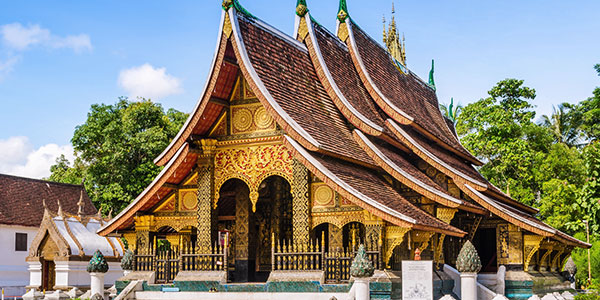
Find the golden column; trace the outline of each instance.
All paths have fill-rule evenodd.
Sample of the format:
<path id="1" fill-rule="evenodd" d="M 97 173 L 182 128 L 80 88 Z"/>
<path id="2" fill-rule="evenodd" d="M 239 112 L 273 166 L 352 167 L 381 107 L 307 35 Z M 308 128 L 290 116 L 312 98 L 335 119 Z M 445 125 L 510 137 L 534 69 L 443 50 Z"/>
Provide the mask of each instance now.
<path id="1" fill-rule="evenodd" d="M 154 230 L 154 215 L 143 215 L 141 216 L 134 217 L 135 223 L 136 240 L 134 248 L 138 251 L 138 254 L 151 254 L 152 242 L 150 239 L 150 232 Z"/>
<path id="2" fill-rule="evenodd" d="M 212 220 L 212 209 L 214 190 L 214 157 L 216 150 L 216 145 L 217 141 L 213 139 L 203 139 L 198 143 L 202 150 L 202 154 L 198 158 L 198 202 L 197 217 L 198 221 L 197 226 L 197 245 L 201 252 L 209 253 L 211 244 Z"/>
<path id="3" fill-rule="evenodd" d="M 305 245 L 309 242 L 310 217 L 309 192 L 309 173 L 306 167 L 297 160 L 293 159 L 293 175 L 291 184 L 293 215 L 292 219 L 293 229 L 293 243 Z"/>

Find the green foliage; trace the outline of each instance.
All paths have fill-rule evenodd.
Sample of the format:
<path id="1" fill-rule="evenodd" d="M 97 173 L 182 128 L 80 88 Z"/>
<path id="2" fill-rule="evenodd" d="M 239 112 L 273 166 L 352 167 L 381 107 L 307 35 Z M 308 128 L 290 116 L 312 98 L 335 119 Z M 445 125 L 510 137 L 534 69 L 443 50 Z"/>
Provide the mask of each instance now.
<path id="1" fill-rule="evenodd" d="M 52 174 L 49 179 L 61 182 L 80 183 L 84 176 L 86 179 L 85 186 L 95 205 L 102 211 L 108 211 L 112 209 L 119 211 L 129 204 L 155 177 L 162 169 L 153 163 L 153 159 L 161 153 L 175 136 L 187 117 L 185 113 L 170 109 L 165 113 L 161 105 L 144 99 L 136 102 L 130 101 L 126 98 L 120 98 L 118 102 L 112 105 L 100 104 L 92 105 L 85 124 L 77 126 L 71 141 L 76 151 L 77 157 L 72 168 L 64 158 L 59 158 L 56 164 L 51 168 Z"/>
<path id="2" fill-rule="evenodd" d="M 104 257 L 100 251 L 96 249 L 96 251 L 92 257 L 87 267 L 87 272 L 106 273 L 108 270 L 108 265 Z"/>
<path id="3" fill-rule="evenodd" d="M 488 92 L 490 97 L 482 99 L 463 108 L 462 113 L 458 116 L 456 128 L 463 144 L 475 155 L 486 163 L 479 171 L 502 189 L 510 189 L 510 194 L 527 204 L 533 204 L 535 200 L 535 195 L 532 191 L 540 188 L 536 185 L 533 172 L 537 151 L 546 151 L 552 139 L 549 131 L 539 127 L 531 121 L 535 115 L 533 108 L 529 101 L 535 99 L 535 90 L 524 86 L 522 80 L 507 79 L 500 82 Z"/>
<path id="4" fill-rule="evenodd" d="M 574 300 L 600 300 L 600 294 L 596 292 L 591 292 L 593 293 L 582 294 L 578 294 L 574 296 Z"/>
<path id="5" fill-rule="evenodd" d="M 78 158 L 75 159 L 73 167 L 71 164 L 62 153 L 56 160 L 56 164 L 52 165 L 50 169 L 51 173 L 50 177 L 44 179 L 48 180 L 72 184 L 81 184 L 82 180 L 85 176 L 87 168 L 85 164 Z"/>
<path id="6" fill-rule="evenodd" d="M 589 241 L 593 244 L 590 250 L 592 277 L 591 285 L 588 285 L 588 259 L 587 249 L 575 248 L 571 255 L 577 267 L 576 282 L 577 287 L 593 288 L 596 289 L 600 288 L 600 239 L 596 238 Z M 585 232 L 580 232 L 575 235 L 575 237 L 581 240 L 586 240 Z"/>

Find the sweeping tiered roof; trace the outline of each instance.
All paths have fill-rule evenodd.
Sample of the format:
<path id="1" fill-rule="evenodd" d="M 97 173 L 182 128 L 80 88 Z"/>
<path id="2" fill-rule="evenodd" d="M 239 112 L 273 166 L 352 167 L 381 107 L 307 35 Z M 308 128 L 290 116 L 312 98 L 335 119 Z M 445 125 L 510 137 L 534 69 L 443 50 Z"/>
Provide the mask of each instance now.
<path id="1" fill-rule="evenodd" d="M 99 232 L 105 234 L 130 226 L 135 213 L 144 207 L 153 207 L 161 198 L 160 189 L 169 189 L 165 182 L 179 183 L 173 174 L 186 174 L 191 169 L 188 156 L 197 152 L 188 150 L 191 141 L 205 135 L 225 109 L 224 102 L 238 75 L 243 76 L 254 94 L 284 132 L 283 143 L 293 156 L 302 163 L 316 176 L 348 200 L 395 225 L 463 237 L 465 232 L 446 223 L 425 212 L 403 197 L 383 176 L 387 174 L 419 194 L 442 205 L 483 215 L 492 213 L 526 230 L 575 246 L 590 246 L 569 237 L 535 219 L 536 210 L 505 195 L 486 180 L 473 166 L 482 164 L 462 147 L 453 129 L 438 109 L 438 101 L 434 90 L 388 54 L 386 50 L 361 30 L 349 16 L 344 4 L 339 9 L 337 35 L 333 34 L 312 19 L 303 1 L 298 2 L 295 36 L 291 37 L 272 27 L 244 10 L 237 1 L 224 1 L 219 37 L 209 77 L 203 94 L 181 131 L 155 162 L 165 167 L 154 182 L 129 206 Z M 453 196 L 415 165 L 420 159 L 452 179 L 466 197 L 460 198 Z"/>

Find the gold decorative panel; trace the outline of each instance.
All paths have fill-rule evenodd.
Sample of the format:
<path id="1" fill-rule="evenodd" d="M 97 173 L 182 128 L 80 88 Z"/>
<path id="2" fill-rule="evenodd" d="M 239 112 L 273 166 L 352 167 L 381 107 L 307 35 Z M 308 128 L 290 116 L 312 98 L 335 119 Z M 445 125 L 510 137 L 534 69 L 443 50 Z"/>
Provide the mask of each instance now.
<path id="1" fill-rule="evenodd" d="M 170 197 L 163 201 L 163 203 L 158 206 L 154 211 L 155 212 L 171 212 L 175 211 L 175 202 L 176 194 L 172 194 Z"/>
<path id="2" fill-rule="evenodd" d="M 403 241 L 406 233 L 411 229 L 407 227 L 391 226 L 387 226 L 385 229 L 386 235 L 385 233 L 386 241 L 385 247 L 386 249 L 384 259 L 384 263 L 389 269 L 389 261 L 393 253 L 394 248 L 400 245 Z"/>
<path id="3" fill-rule="evenodd" d="M 542 239 L 544 238 L 541 236 L 527 234 L 523 236 L 524 250 L 524 256 L 525 258 L 523 267 L 526 272 L 529 270 L 529 267 L 531 260 L 540 247 Z"/>
<path id="4" fill-rule="evenodd" d="M 312 228 L 324 223 L 332 224 L 340 228 L 347 224 L 351 222 L 364 222 L 365 216 L 366 211 L 360 210 L 355 211 L 339 212 L 334 212 L 312 213 Z"/>
<path id="5" fill-rule="evenodd" d="M 497 248 L 498 265 L 523 264 L 523 235 L 519 228 L 511 224 L 502 224 L 497 226 Z"/>
<path id="6" fill-rule="evenodd" d="M 293 174 L 291 183 L 292 202 L 293 212 L 292 216 L 293 230 L 293 239 L 295 243 L 303 244 L 307 244 L 309 241 L 310 215 L 309 198 L 309 170 L 297 160 L 293 160 L 292 166 L 293 168 Z"/>
<path id="7" fill-rule="evenodd" d="M 244 148 L 226 149 L 217 151 L 214 160 L 215 164 L 215 187 L 214 191 L 215 195 L 215 200 L 214 207 L 218 207 L 216 202 L 219 198 L 219 191 L 222 184 L 226 181 L 232 178 L 236 178 L 245 182 L 248 186 L 250 190 L 250 200 L 252 204 L 252 211 L 256 211 L 256 203 L 258 200 L 258 189 L 261 182 L 269 176 L 277 175 L 283 177 L 291 184 L 292 193 L 293 195 L 295 187 L 292 178 L 294 173 L 292 165 L 293 159 L 288 150 L 281 144 L 252 146 Z"/>
<path id="8" fill-rule="evenodd" d="M 347 199 L 343 197 L 340 200 L 341 207 L 342 206 L 354 206 L 354 204 L 350 201 Z"/>
<path id="9" fill-rule="evenodd" d="M 312 188 L 313 207 L 330 207 L 335 206 L 335 192 L 329 187 L 323 183 L 315 183 L 317 184 L 312 184 L 311 188 Z"/>
<path id="10" fill-rule="evenodd" d="M 184 189 L 180 190 L 179 191 L 179 199 L 180 203 L 179 204 L 180 210 L 185 211 L 193 211 L 197 210 L 198 201 L 197 196 L 197 190 L 195 189 L 188 189 L 182 190 Z"/>
<path id="11" fill-rule="evenodd" d="M 267 113 L 264 107 L 259 103 L 254 104 L 250 104 L 231 107 L 232 123 L 232 134 L 250 133 L 260 131 L 271 131 L 276 129 L 275 122 L 271 115 Z"/>

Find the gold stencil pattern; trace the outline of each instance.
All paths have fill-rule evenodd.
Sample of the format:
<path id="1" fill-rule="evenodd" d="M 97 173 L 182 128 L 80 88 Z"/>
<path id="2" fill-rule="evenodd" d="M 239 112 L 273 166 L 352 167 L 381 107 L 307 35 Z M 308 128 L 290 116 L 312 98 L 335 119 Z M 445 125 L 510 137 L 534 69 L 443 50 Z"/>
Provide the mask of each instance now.
<path id="1" fill-rule="evenodd" d="M 293 213 L 292 217 L 293 227 L 293 241 L 303 245 L 309 243 L 309 230 L 310 226 L 309 209 L 309 174 L 308 169 L 297 160 L 294 159 L 292 164 L 293 172 L 293 179 L 290 183 L 291 187 Z"/>
<path id="2" fill-rule="evenodd" d="M 212 213 L 211 206 L 213 193 L 212 189 L 213 185 L 213 167 L 209 165 L 200 166 L 198 174 L 198 187 L 197 198 L 198 196 L 197 204 L 197 244 L 201 251 L 208 251 L 211 244 L 211 217 Z"/>
<path id="3" fill-rule="evenodd" d="M 312 184 L 313 192 L 313 206 L 335 206 L 334 199 L 335 195 L 333 190 L 325 184 L 321 182 L 321 184 Z"/>
<path id="4" fill-rule="evenodd" d="M 232 134 L 239 134 L 250 133 L 260 131 L 269 131 L 276 130 L 274 119 L 271 116 L 259 102 L 254 104 L 237 105 L 231 107 L 232 121 Z"/>

